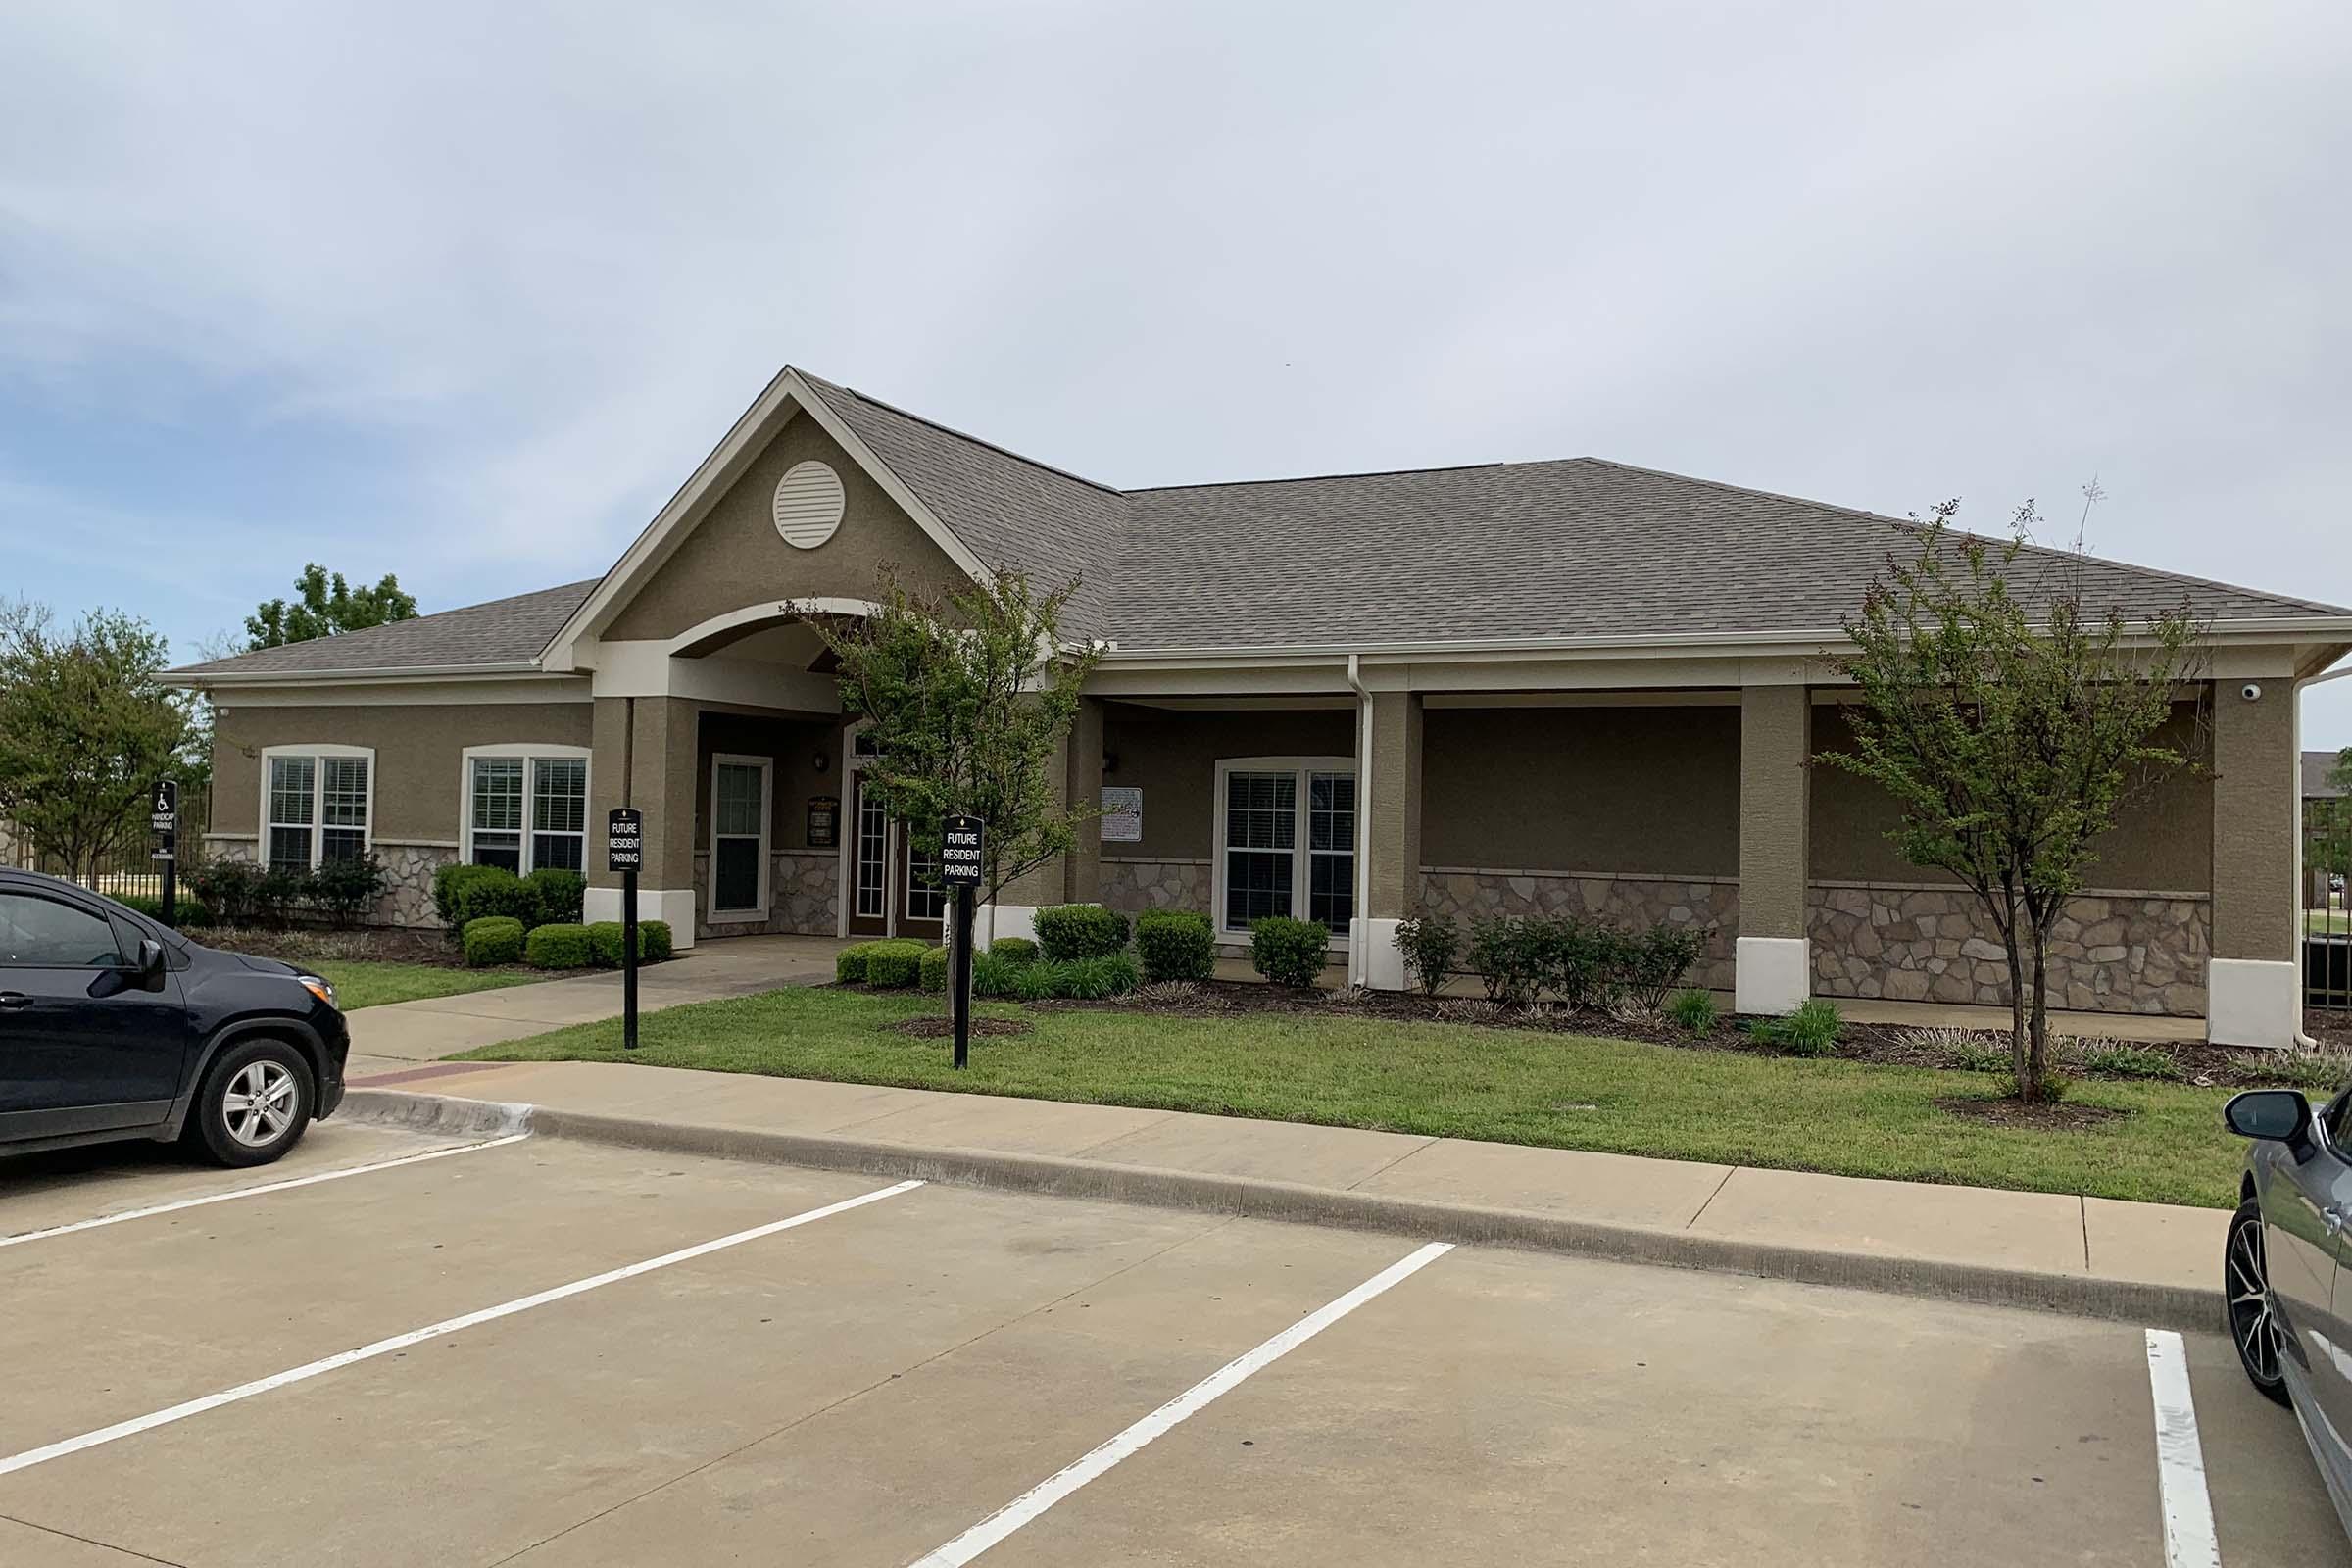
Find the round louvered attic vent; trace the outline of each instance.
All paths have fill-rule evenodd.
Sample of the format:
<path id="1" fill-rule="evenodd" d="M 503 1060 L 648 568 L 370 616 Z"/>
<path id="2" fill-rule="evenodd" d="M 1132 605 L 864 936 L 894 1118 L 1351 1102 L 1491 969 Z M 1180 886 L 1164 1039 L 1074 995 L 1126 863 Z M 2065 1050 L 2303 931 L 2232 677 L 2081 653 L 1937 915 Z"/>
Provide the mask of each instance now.
<path id="1" fill-rule="evenodd" d="M 788 543 L 800 549 L 813 549 L 828 540 L 839 527 L 845 509 L 845 493 L 839 477 L 827 464 L 812 460 L 796 464 L 780 478 L 773 497 L 773 520 L 778 533 Z"/>

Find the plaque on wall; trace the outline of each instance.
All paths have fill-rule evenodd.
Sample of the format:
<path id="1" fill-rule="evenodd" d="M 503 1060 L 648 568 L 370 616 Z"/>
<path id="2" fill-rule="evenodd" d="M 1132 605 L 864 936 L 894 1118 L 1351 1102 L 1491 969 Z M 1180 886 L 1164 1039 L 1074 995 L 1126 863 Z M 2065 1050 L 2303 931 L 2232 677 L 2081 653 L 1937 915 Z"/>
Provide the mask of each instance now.
<path id="1" fill-rule="evenodd" d="M 829 796 L 819 796 L 808 799 L 807 812 L 807 842 L 812 848 L 836 848 L 840 808 L 839 798 Z"/>
<path id="2" fill-rule="evenodd" d="M 1101 791 L 1102 827 L 1101 836 L 1104 842 L 1140 842 L 1142 835 L 1143 792 L 1140 786 L 1103 786 Z"/>

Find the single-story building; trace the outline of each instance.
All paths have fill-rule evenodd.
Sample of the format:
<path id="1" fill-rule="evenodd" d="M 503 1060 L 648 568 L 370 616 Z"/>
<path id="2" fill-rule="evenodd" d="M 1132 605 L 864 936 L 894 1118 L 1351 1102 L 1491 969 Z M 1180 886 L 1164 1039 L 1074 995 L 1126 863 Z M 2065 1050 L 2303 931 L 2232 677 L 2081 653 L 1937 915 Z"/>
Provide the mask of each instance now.
<path id="1" fill-rule="evenodd" d="M 1914 535 L 1886 516 L 1589 458 L 1124 491 L 1083 479 L 788 367 L 770 383 L 604 577 L 177 670 L 218 706 L 210 852 L 295 865 L 372 849 L 392 875 L 384 920 L 429 922 L 431 872 L 449 860 L 586 868 L 592 918 L 618 916 L 620 892 L 596 844 L 607 808 L 630 802 L 647 815 L 640 912 L 669 921 L 681 946 L 746 932 L 938 935 L 943 906 L 900 828 L 859 792 L 861 754 L 805 612 L 855 615 L 869 608 L 882 565 L 922 587 L 1018 569 L 1043 586 L 1079 580 L 1063 630 L 1107 645 L 1065 756 L 1067 797 L 1108 808 L 1069 857 L 1029 876 L 991 913 L 1001 935 L 1060 901 L 1203 909 L 1231 942 L 1268 912 L 1324 921 L 1359 984 L 1401 985 L 1395 925 L 1413 911 L 1572 911 L 1708 932 L 1701 978 L 1752 1011 L 1786 1010 L 1809 995 L 2001 1003 L 2006 967 L 1971 899 L 1948 876 L 1904 864 L 1885 837 L 1894 806 L 1856 777 L 1809 761 L 1844 734 L 1843 690 L 1825 662 L 1868 584 Z M 2140 615 L 2186 603 L 2212 629 L 2209 680 L 2183 695 L 2175 727 L 2212 765 L 2175 782 L 2114 833 L 2059 936 L 2053 998 L 2066 1007 L 2207 1016 L 2217 1041 L 2283 1045 L 2297 1025 L 2298 684 L 2352 651 L 2352 609 L 2038 550 L 2028 563 L 2082 572 L 2092 601 Z"/>

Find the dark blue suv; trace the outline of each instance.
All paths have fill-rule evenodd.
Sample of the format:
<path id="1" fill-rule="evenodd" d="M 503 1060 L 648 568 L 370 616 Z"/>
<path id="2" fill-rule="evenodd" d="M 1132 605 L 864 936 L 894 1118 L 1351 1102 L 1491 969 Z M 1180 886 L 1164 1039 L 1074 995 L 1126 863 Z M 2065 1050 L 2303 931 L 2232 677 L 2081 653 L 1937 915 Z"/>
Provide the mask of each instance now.
<path id="1" fill-rule="evenodd" d="M 284 962 L 207 949 L 115 902 L 57 879 L 24 871 L 0 870 L 0 1154 L 126 1139 L 181 1140 L 223 1165 L 250 1166 L 274 1160 L 340 1103 L 350 1037 L 330 985 Z"/>

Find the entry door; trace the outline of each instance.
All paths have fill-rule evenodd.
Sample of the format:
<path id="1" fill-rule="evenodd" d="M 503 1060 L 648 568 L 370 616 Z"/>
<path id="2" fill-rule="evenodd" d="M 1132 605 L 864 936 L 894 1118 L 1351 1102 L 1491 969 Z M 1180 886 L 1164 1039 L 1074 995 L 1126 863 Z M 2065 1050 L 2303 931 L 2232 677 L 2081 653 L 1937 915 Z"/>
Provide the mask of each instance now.
<path id="1" fill-rule="evenodd" d="M 852 838 L 852 867 L 848 931 L 853 936 L 878 937 L 890 935 L 891 894 L 893 877 L 891 825 L 879 803 L 867 793 L 862 770 L 852 773 L 850 819 Z"/>
<path id="2" fill-rule="evenodd" d="M 925 856 L 914 848 L 912 833 L 903 824 L 898 824 L 897 886 L 899 913 L 898 935 L 925 940 L 937 946 L 942 940 L 946 893 L 937 880 L 939 863 L 937 856 Z"/>
<path id="3" fill-rule="evenodd" d="M 764 921 L 768 911 L 768 842 L 771 763 L 768 759 L 720 755 L 713 758 L 709 918 L 712 923 Z"/>

